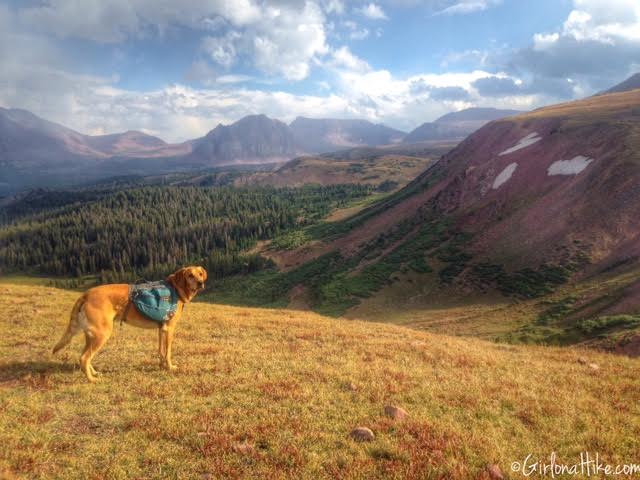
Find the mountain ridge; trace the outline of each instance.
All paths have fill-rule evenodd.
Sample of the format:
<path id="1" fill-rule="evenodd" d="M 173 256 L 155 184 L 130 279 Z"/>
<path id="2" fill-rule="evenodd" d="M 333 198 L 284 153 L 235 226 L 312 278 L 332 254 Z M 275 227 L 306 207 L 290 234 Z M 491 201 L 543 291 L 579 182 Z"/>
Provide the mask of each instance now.
<path id="1" fill-rule="evenodd" d="M 523 113 L 522 111 L 480 107 L 473 107 L 466 109 L 449 113 L 442 116 L 432 122 L 426 122 L 417 127 L 406 135 L 402 142 L 411 143 L 425 141 L 461 140 L 473 132 L 487 123 L 494 120 Z"/>
<path id="2" fill-rule="evenodd" d="M 442 295 L 452 297 L 462 291 L 466 297 L 492 291 L 503 296 L 524 299 L 549 295 L 563 285 L 578 285 L 590 278 L 605 275 L 622 275 L 611 289 L 593 289 L 568 303 L 565 312 L 549 324 L 534 324 L 530 330 L 517 335 L 542 335 L 547 341 L 563 343 L 584 337 L 583 325 L 604 325 L 601 331 L 624 335 L 630 332 L 640 307 L 640 279 L 632 268 L 640 255 L 640 240 L 635 219 L 640 215 L 640 89 L 550 106 L 487 124 L 437 161 L 403 189 L 343 221 L 327 226 L 318 238 L 291 251 L 267 251 L 286 274 L 294 277 L 320 263 L 328 278 L 322 285 L 309 284 L 312 307 L 320 312 L 341 315 L 360 305 L 369 305 L 374 294 L 408 278 L 412 283 L 397 288 L 396 305 L 410 305 L 420 299 L 421 304 Z M 408 277 L 407 271 L 419 272 Z"/>

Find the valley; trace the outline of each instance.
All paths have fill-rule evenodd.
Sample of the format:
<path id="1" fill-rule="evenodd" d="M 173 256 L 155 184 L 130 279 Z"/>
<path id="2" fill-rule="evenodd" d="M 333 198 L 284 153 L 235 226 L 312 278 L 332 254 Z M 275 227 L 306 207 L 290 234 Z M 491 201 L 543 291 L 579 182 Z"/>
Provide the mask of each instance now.
<path id="1" fill-rule="evenodd" d="M 637 171 L 639 90 L 633 88 L 493 120 L 462 141 L 434 141 L 353 147 L 319 155 L 298 157 L 285 163 L 218 167 L 214 170 L 112 178 L 71 190 L 41 190 L 17 197 L 2 208 L 3 227 L 0 231 L 0 252 L 5 274 L 54 275 L 53 284 L 60 287 L 85 287 L 94 283 L 163 276 L 177 263 L 199 262 L 211 271 L 213 281 L 202 300 L 242 306 L 303 309 L 334 317 L 391 323 L 433 332 L 477 337 L 498 342 L 552 345 L 578 344 L 635 356 L 639 354 L 638 235 L 634 227 L 637 216 Z M 347 127 L 361 135 L 367 123 L 297 119 L 297 129 L 323 128 L 327 132 Z M 482 122 L 480 116 L 502 116 L 501 111 L 471 109 L 440 121 Z M 270 124 L 266 116 L 246 120 L 252 125 Z M 375 127 L 374 135 L 397 135 L 392 131 Z M 215 135 L 237 135 L 238 126 Z M 120 221 L 103 223 L 112 215 Z M 150 216 L 145 224 L 138 213 Z"/>

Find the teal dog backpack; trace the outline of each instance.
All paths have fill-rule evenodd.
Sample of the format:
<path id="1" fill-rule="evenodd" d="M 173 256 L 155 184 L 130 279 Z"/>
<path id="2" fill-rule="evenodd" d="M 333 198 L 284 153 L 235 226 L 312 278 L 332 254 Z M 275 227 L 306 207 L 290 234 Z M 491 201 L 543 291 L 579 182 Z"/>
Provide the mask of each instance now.
<path id="1" fill-rule="evenodd" d="M 129 287 L 129 297 L 132 303 L 140 313 L 152 320 L 161 324 L 171 320 L 177 309 L 178 295 L 174 287 L 165 281 L 157 281 L 131 285 Z"/>

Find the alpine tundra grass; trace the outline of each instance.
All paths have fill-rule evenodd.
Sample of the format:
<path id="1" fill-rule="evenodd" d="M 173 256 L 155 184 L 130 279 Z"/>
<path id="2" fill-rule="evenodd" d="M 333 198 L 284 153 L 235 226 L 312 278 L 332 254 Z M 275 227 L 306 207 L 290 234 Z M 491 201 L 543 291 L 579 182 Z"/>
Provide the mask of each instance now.
<path id="1" fill-rule="evenodd" d="M 474 339 L 431 334 L 392 325 L 327 318 L 308 312 L 243 308 L 197 303 L 188 305 L 176 335 L 175 360 L 180 370 L 170 373 L 157 368 L 156 332 L 116 325 L 113 336 L 93 363 L 102 376 L 96 384 L 88 384 L 77 366 L 82 340 L 78 338 L 55 358 L 50 353 L 79 293 L 38 286 L 2 284 L 0 288 L 0 445 L 0 478 L 128 479 L 311 478 L 441 478 L 445 479 L 490 478 L 488 465 L 498 466 L 506 478 L 521 478 L 521 474 L 511 472 L 511 464 L 528 456 L 546 461 L 556 451 L 558 463 L 575 464 L 584 451 L 609 464 L 640 463 L 640 360 L 572 348 L 502 345 Z M 356 427 L 369 427 L 376 437 L 370 442 L 357 442 L 348 435 Z M 410 416 L 394 421 L 383 413 L 388 404 L 404 408 Z"/>

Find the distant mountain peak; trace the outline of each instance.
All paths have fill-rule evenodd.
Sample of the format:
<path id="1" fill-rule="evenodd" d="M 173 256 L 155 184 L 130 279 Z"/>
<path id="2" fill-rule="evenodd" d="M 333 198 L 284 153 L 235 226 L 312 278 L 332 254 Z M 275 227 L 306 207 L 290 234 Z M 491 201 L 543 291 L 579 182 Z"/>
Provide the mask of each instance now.
<path id="1" fill-rule="evenodd" d="M 364 119 L 311 118 L 299 116 L 289 125 L 296 139 L 297 144 L 308 153 L 324 153 L 359 146 L 373 146 L 399 143 L 406 133 L 382 124 L 376 124 Z"/>
<path id="2" fill-rule="evenodd" d="M 523 113 L 522 111 L 515 110 L 499 109 L 487 107 L 473 107 L 466 109 L 449 113 L 442 116 L 433 122 L 427 122 L 421 125 L 408 134 L 404 139 L 404 143 L 414 143 L 428 141 L 441 141 L 460 140 L 464 138 L 487 123 L 491 121 Z"/>

